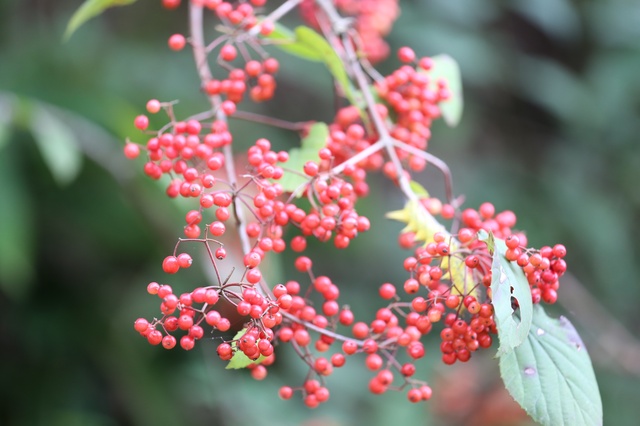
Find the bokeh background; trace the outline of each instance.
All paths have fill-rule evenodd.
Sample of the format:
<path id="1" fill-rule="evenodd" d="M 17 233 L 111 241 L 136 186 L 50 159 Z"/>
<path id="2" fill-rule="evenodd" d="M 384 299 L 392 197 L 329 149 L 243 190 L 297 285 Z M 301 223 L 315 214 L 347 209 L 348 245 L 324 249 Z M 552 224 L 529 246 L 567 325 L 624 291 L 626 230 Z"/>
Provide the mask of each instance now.
<path id="1" fill-rule="evenodd" d="M 376 398 L 366 392 L 368 373 L 355 361 L 328 379 L 333 398 L 313 412 L 297 402 L 279 400 L 275 392 L 280 385 L 301 383 L 305 372 L 293 354 L 284 350 L 265 382 L 253 381 L 247 371 L 229 372 L 216 357 L 214 341 L 203 341 L 192 352 L 151 347 L 131 329 L 136 317 L 157 315 L 157 302 L 144 293 L 147 282 L 163 279 L 160 262 L 173 249 L 186 207 L 164 198 L 163 189 L 140 174 L 141 164 L 125 161 L 120 153 L 126 136 L 140 137 L 131 123 L 148 99 L 179 100 L 178 111 L 184 117 L 207 107 L 198 90 L 191 54 L 170 52 L 165 43 L 169 34 L 186 31 L 186 11 L 167 12 L 156 1 L 142 0 L 131 6 L 113 9 L 84 26 L 66 43 L 61 40 L 67 20 L 82 1 L 6 0 L 0 1 L 0 398 L 0 425 L 399 425 L 525 425 L 527 421 L 502 390 L 492 350 L 454 368 L 441 366 L 435 340 L 419 369 L 434 387 L 434 399 L 427 404 L 409 405 L 403 392 Z M 636 425 L 640 411 L 640 279 L 640 2 L 627 0 L 591 1 L 545 0 L 401 0 L 402 13 L 388 39 L 392 48 L 411 44 L 419 55 L 449 53 L 461 64 L 466 109 L 461 124 L 453 130 L 436 124 L 430 150 L 448 162 L 453 172 L 456 193 L 465 195 L 469 207 L 490 199 L 498 209 L 514 209 L 534 246 L 564 242 L 571 274 L 561 282 L 560 303 L 552 312 L 565 314 L 580 331 L 592 356 L 604 404 L 605 425 Z M 321 256 L 322 247 L 315 245 L 317 272 L 330 275 L 343 287 L 342 300 L 363 316 L 380 307 L 374 290 L 384 281 L 403 282 L 402 254 L 393 242 L 402 225 L 384 220 L 384 208 L 400 208 L 402 201 L 382 179 L 361 208 L 371 219 L 375 230 L 359 237 L 346 252 Z M 254 110 L 293 120 L 330 119 L 333 106 L 330 76 L 299 59 L 283 64 L 276 99 Z M 239 147 L 245 147 L 264 134 L 282 149 L 298 143 L 291 134 L 240 122 L 233 127 Z M 181 291 L 191 288 L 206 276 L 198 270 L 165 280 Z M 304 278 L 292 270 L 291 253 L 272 265 L 271 276 Z M 443 183 L 438 174 L 427 173 L 418 179 L 437 195 Z M 381 72 L 391 71 L 397 62 L 393 58 L 379 65 Z"/>

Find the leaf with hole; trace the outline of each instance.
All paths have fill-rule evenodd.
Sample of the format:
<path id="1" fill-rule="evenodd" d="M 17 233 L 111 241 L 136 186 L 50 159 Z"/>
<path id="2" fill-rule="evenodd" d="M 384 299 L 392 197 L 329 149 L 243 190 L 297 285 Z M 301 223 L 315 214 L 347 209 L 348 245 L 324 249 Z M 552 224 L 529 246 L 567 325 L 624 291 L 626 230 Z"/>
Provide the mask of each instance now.
<path id="1" fill-rule="evenodd" d="M 525 341 L 531 328 L 532 314 L 532 298 L 529 283 L 523 271 L 517 264 L 506 259 L 505 255 L 507 247 L 503 240 L 494 238 L 493 233 L 482 230 L 477 234 L 479 239 L 486 242 L 493 257 L 491 270 L 492 274 L 491 290 L 492 302 L 494 309 L 494 318 L 498 332 L 499 346 L 497 355 L 501 356 L 511 351 Z M 512 298 L 516 300 L 518 304 L 517 312 L 513 307 Z"/>
<path id="2" fill-rule="evenodd" d="M 556 426 L 571 426 L 575 425 L 598 426 L 603 425 L 603 416 L 602 403 L 598 386 L 589 355 L 579 335 L 569 320 L 564 317 L 557 319 L 548 317 L 541 306 L 537 305 L 533 307 L 533 322 L 526 340 L 512 351 L 501 356 L 499 362 L 501 375 L 507 389 L 513 397 L 535 421 L 543 425 Z"/>

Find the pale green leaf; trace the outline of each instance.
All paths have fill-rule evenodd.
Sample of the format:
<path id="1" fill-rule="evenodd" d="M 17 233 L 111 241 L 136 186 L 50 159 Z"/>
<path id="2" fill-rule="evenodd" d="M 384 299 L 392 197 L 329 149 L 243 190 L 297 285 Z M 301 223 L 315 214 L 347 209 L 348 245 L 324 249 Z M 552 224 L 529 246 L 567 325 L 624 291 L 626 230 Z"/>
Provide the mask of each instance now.
<path id="1" fill-rule="evenodd" d="M 563 317 L 556 319 L 548 317 L 541 306 L 537 305 L 533 308 L 533 317 L 532 326 L 526 340 L 512 351 L 500 357 L 500 373 L 507 389 L 513 397 L 535 421 L 543 425 L 556 426 L 572 426 L 576 425 L 599 426 L 603 424 L 603 416 L 602 403 L 598 386 L 589 355 L 579 335 L 569 320 Z"/>
<path id="2" fill-rule="evenodd" d="M 444 101 L 439 105 L 444 121 L 451 127 L 456 127 L 461 118 L 463 110 L 463 104 L 462 81 L 460 71 L 458 64 L 453 58 L 445 54 L 432 57 L 433 61 L 433 68 L 427 73 L 434 82 L 440 79 L 446 80 L 451 96 L 448 100 Z"/>
<path id="3" fill-rule="evenodd" d="M 323 61 L 322 55 L 320 51 L 312 46 L 304 43 L 296 39 L 296 34 L 280 23 L 276 23 L 273 30 L 269 35 L 264 37 L 265 38 L 272 41 L 274 45 L 284 51 L 293 55 L 310 61 L 321 62 Z"/>
<path id="4" fill-rule="evenodd" d="M 31 111 L 29 128 L 39 149 L 43 159 L 58 184 L 65 185 L 73 181 L 80 171 L 83 155 L 73 132 L 69 126 L 54 114 L 52 108 L 40 103 L 34 102 Z"/>
<path id="5" fill-rule="evenodd" d="M 301 148 L 292 148 L 289 152 L 289 159 L 284 167 L 288 170 L 279 181 L 285 191 L 294 193 L 300 197 L 304 185 L 309 179 L 304 174 L 303 168 L 305 163 L 309 161 L 319 161 L 318 151 L 326 146 L 327 138 L 329 134 L 328 126 L 324 123 L 318 122 L 312 125 L 307 136 L 301 140 Z"/>
<path id="6" fill-rule="evenodd" d="M 300 26 L 295 29 L 296 39 L 306 45 L 311 47 L 320 53 L 323 61 L 330 72 L 352 104 L 357 104 L 357 100 L 354 97 L 351 81 L 349 79 L 342 60 L 327 41 L 326 39 L 309 27 L 304 26 Z"/>
<path id="7" fill-rule="evenodd" d="M 247 329 L 246 328 L 239 331 L 235 335 L 231 344 L 234 354 L 229 362 L 226 367 L 226 369 L 240 369 L 245 368 L 252 364 L 258 364 L 262 362 L 266 357 L 262 355 L 256 360 L 252 360 L 244 354 L 241 350 L 237 350 L 237 341 L 246 333 Z"/>
<path id="8" fill-rule="evenodd" d="M 522 269 L 517 264 L 506 259 L 505 255 L 507 247 L 503 240 L 494 238 L 493 234 L 489 233 L 486 240 L 489 248 L 494 247 L 493 252 L 491 294 L 495 314 L 494 318 L 498 332 L 499 344 L 498 357 L 508 353 L 525 341 L 531 328 L 532 314 L 532 298 L 529 283 Z M 512 297 L 517 300 L 519 308 L 517 312 L 512 308 Z"/>
<path id="9" fill-rule="evenodd" d="M 312 61 L 323 62 L 346 96 L 353 105 L 358 105 L 359 99 L 348 76 L 342 60 L 324 37 L 312 29 L 306 26 L 299 26 L 292 32 L 282 25 L 276 25 L 274 31 L 266 38 L 274 41 L 276 46 L 285 51 L 299 57 Z"/>
<path id="10" fill-rule="evenodd" d="M 125 6 L 133 3 L 137 0 L 86 0 L 75 12 L 68 23 L 64 35 L 64 39 L 68 40 L 75 31 L 83 24 L 92 18 L 101 14 L 106 9 L 117 6 Z"/>
<path id="11" fill-rule="evenodd" d="M 412 180 L 410 182 L 410 187 L 414 194 L 420 198 L 424 198 L 429 197 L 429 194 L 427 190 L 419 182 Z"/>

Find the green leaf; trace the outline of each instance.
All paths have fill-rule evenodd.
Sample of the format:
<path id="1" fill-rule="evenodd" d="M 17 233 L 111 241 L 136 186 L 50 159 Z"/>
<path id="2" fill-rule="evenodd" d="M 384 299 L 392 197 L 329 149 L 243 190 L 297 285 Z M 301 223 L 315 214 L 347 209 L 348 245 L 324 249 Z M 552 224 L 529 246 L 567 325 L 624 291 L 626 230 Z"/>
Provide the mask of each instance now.
<path id="1" fill-rule="evenodd" d="M 429 193 L 428 192 L 419 182 L 412 180 L 410 182 L 410 187 L 413 192 L 420 198 L 424 198 L 429 197 Z"/>
<path id="2" fill-rule="evenodd" d="M 244 354 L 241 350 L 237 350 L 237 341 L 246 333 L 247 329 L 246 328 L 241 330 L 235 335 L 231 344 L 234 354 L 225 369 L 241 369 L 246 367 L 252 364 L 258 364 L 262 362 L 266 357 L 262 355 L 256 360 L 252 360 Z"/>
<path id="3" fill-rule="evenodd" d="M 71 18 L 64 33 L 64 40 L 68 40 L 75 31 L 83 24 L 90 19 L 100 14 L 106 9 L 117 6 L 125 6 L 133 3 L 137 0 L 86 0 L 76 11 Z"/>
<path id="4" fill-rule="evenodd" d="M 326 146 L 326 142 L 329 135 L 328 126 L 322 122 L 317 122 L 312 125 L 307 136 L 301 140 L 301 148 L 292 148 L 289 152 L 289 159 L 284 167 L 290 172 L 284 174 L 282 178 L 278 181 L 282 186 L 285 191 L 294 193 L 298 198 L 302 193 L 303 185 L 310 179 L 304 174 L 303 168 L 305 163 L 309 161 L 318 161 L 318 151 Z"/>
<path id="5" fill-rule="evenodd" d="M 494 238 L 491 231 L 485 239 L 489 248 L 493 247 L 491 295 L 495 313 L 494 317 L 498 331 L 499 345 L 497 356 L 501 356 L 512 351 L 526 340 L 531 327 L 532 317 L 532 298 L 529 283 L 523 271 L 517 264 L 506 259 L 505 255 L 507 247 L 503 240 Z M 512 307 L 512 297 L 517 300 L 519 308 L 517 313 Z"/>
<path id="6" fill-rule="evenodd" d="M 293 55 L 310 61 L 321 62 L 323 61 L 321 52 L 313 47 L 300 41 L 296 40 L 296 34 L 280 23 L 276 23 L 273 31 L 267 36 L 264 38 L 274 41 L 274 45 L 275 45 L 282 50 Z"/>
<path id="7" fill-rule="evenodd" d="M 322 60 L 335 79 L 342 88 L 345 94 L 352 104 L 357 104 L 356 100 L 354 96 L 351 82 L 348 76 L 342 60 L 327 41 L 326 39 L 309 27 L 304 26 L 300 26 L 295 29 L 296 39 L 308 46 L 313 48 L 320 53 Z"/>
<path id="8" fill-rule="evenodd" d="M 29 124 L 29 128 L 39 149 L 44 161 L 58 184 L 63 186 L 73 181 L 80 171 L 83 155 L 79 148 L 78 142 L 70 127 L 55 115 L 52 108 L 41 103 L 35 102 L 32 107 Z"/>
<path id="9" fill-rule="evenodd" d="M 461 118 L 463 110 L 463 104 L 462 83 L 460 71 L 458 64 L 453 58 L 445 54 L 432 57 L 433 61 L 433 65 L 432 69 L 428 71 L 428 75 L 432 78 L 434 82 L 440 79 L 447 80 L 448 88 L 451 93 L 451 97 L 439 105 L 444 121 L 451 127 L 456 127 Z"/>
<path id="10" fill-rule="evenodd" d="M 357 105 L 358 101 L 357 97 L 347 73 L 342 60 L 323 36 L 307 26 L 300 26 L 296 27 L 293 33 L 285 27 L 277 24 L 273 33 L 266 38 L 279 41 L 276 45 L 283 50 L 296 56 L 312 61 L 323 62 L 329 71 L 342 89 L 345 95 L 352 104 Z"/>
<path id="11" fill-rule="evenodd" d="M 13 108 L 14 101 L 13 97 L 7 94 L 0 93 L 0 151 L 7 145 L 10 138 L 13 118 L 14 113 Z"/>
<path id="12" fill-rule="evenodd" d="M 525 342 L 510 352 L 500 357 L 500 373 L 507 389 L 513 397 L 535 421 L 543 425 L 563 426 L 584 425 L 603 425 L 602 401 L 590 358 L 580 337 L 571 323 L 564 316 L 557 319 L 549 318 L 541 306 L 537 305 L 533 309 L 533 318 L 532 327 Z"/>

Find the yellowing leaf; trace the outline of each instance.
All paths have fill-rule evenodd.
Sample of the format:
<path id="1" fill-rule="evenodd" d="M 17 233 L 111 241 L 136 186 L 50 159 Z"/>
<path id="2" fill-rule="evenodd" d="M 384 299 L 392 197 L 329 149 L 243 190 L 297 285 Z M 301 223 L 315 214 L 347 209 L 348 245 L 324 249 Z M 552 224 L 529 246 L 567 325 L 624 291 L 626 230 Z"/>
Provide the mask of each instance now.
<path id="1" fill-rule="evenodd" d="M 434 235 L 439 232 L 448 233 L 444 226 L 437 221 L 418 201 L 410 200 L 405 205 L 404 209 L 390 212 L 386 214 L 387 218 L 399 221 L 408 224 L 401 232 L 411 232 L 415 233 L 415 240 L 424 242 L 426 244 L 434 241 Z M 445 272 L 443 279 L 449 279 L 453 285 L 452 292 L 462 294 L 475 294 L 473 275 L 460 258 L 451 256 L 444 256 L 441 261 L 441 267 Z M 452 238 L 450 242 L 450 247 L 451 251 L 455 251 L 459 249 L 459 244 L 456 239 Z"/>

